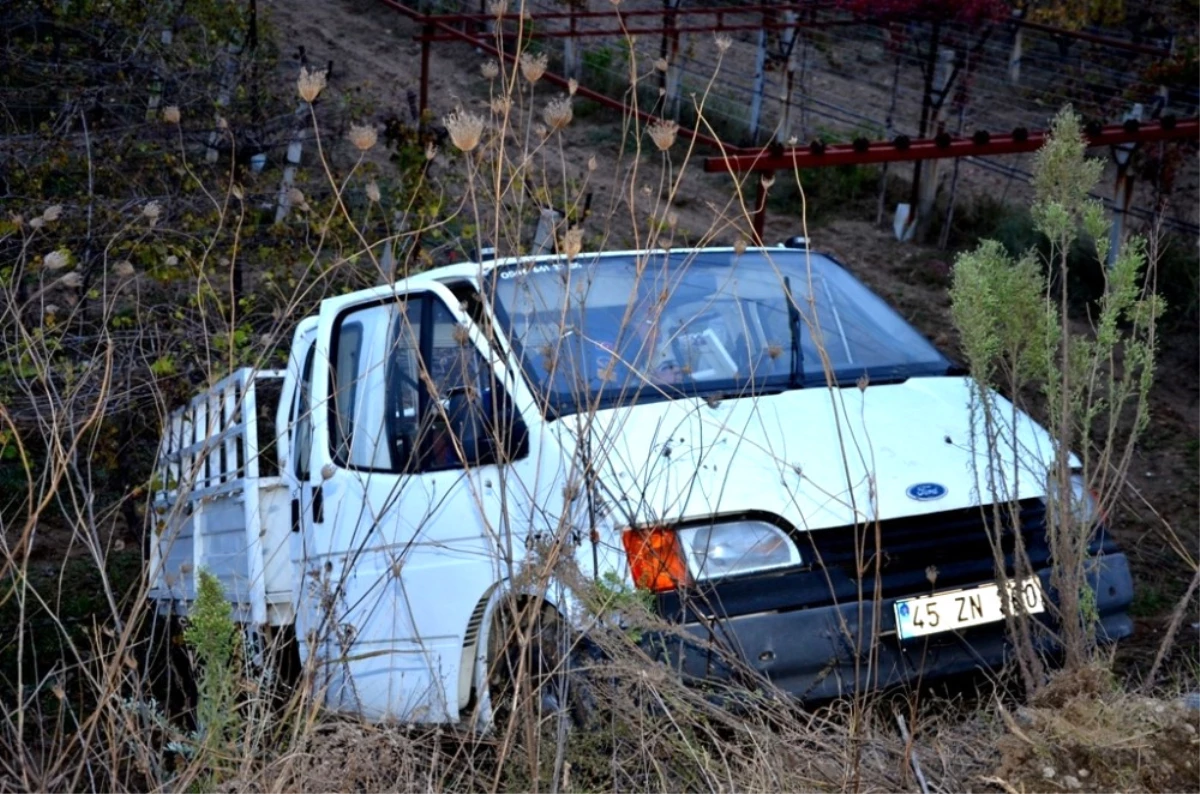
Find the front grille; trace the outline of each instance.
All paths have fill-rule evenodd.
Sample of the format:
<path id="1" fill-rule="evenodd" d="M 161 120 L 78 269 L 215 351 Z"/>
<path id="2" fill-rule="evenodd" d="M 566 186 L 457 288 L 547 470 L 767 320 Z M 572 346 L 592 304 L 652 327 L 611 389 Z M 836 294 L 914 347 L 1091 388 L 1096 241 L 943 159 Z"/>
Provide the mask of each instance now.
<path id="1" fill-rule="evenodd" d="M 812 608 L 864 599 L 911 596 L 989 581 L 996 577 L 993 544 L 998 537 L 1006 573 L 1011 576 L 1048 567 L 1050 557 L 1045 528 L 1045 508 L 1041 500 L 1034 499 L 999 507 L 977 507 L 848 527 L 837 527 L 793 534 L 805 564 L 802 568 L 747 575 L 659 595 L 659 611 L 666 617 L 683 623 L 695 619 L 696 614 L 717 617 Z M 1013 528 L 1018 526 L 1029 565 L 1014 565 L 1017 533 Z M 880 576 L 876 587 L 876 561 Z"/>
<path id="2" fill-rule="evenodd" d="M 993 548 L 998 539 L 1008 569 L 1012 568 L 1018 528 L 1033 570 L 1046 566 L 1049 558 L 1045 527 L 1045 507 L 1040 499 L 1030 499 L 1011 505 L 976 507 L 839 528 L 815 530 L 798 539 L 803 555 L 806 544 L 814 565 L 823 565 L 827 571 L 840 570 L 851 578 L 873 579 L 877 564 L 885 580 L 909 573 L 926 575 L 932 565 L 941 580 L 943 574 L 956 578 L 956 572 L 974 571 L 981 563 L 990 566 L 995 559 Z"/>

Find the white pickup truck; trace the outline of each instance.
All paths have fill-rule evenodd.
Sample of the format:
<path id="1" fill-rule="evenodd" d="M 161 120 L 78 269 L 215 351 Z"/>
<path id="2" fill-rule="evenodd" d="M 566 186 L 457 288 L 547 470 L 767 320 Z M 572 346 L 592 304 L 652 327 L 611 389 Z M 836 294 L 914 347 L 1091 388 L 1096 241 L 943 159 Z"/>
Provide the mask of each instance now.
<path id="1" fill-rule="evenodd" d="M 327 299 L 296 330 L 286 372 L 239 371 L 171 416 L 163 438 L 154 500 L 158 517 L 151 544 L 152 597 L 161 611 L 187 615 L 201 568 L 218 576 L 243 623 L 295 634 L 302 662 L 317 672 L 327 707 L 385 720 L 486 724 L 497 609 L 509 599 L 542 595 L 564 624 L 583 629 L 588 617 L 564 583 L 520 576 L 523 563 L 556 547 L 584 576 L 650 591 L 659 613 L 698 641 L 662 641 L 655 646 L 683 675 L 714 679 L 733 675 L 730 658 L 801 698 L 822 698 L 864 687 L 935 678 L 1006 660 L 1004 605 L 1052 627 L 1054 608 L 1045 520 L 1051 445 L 1045 430 L 1019 412 L 992 452 L 972 424 L 973 385 L 952 363 L 837 262 L 799 243 L 774 248 L 637 251 L 468 263 L 433 269 L 389 285 Z M 1132 585 L 1126 559 L 1098 528 L 1089 568 L 1100 637 L 1127 636 Z M 1029 567 L 1013 561 L 1019 534 Z"/>

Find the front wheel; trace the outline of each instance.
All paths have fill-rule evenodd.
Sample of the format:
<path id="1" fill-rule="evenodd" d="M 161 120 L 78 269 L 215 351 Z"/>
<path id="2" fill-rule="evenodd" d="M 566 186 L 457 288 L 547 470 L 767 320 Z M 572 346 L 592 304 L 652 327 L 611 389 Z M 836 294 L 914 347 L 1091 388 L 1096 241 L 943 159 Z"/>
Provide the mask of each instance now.
<path id="1" fill-rule="evenodd" d="M 584 639 L 576 636 L 551 606 L 528 603 L 501 605 L 497 610 L 489 640 L 489 667 L 487 680 L 492 707 L 492 724 L 500 731 L 507 731 L 512 720 L 530 720 L 539 726 L 562 717 L 576 727 L 584 726 L 595 709 L 585 667 Z"/>

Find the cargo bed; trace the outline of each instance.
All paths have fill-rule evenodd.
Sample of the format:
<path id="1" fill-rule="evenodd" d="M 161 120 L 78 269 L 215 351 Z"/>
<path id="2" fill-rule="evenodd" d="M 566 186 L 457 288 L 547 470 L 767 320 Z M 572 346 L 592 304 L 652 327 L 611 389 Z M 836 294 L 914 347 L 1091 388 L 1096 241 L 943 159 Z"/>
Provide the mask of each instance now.
<path id="1" fill-rule="evenodd" d="M 207 570 L 218 578 L 235 609 L 235 621 L 258 624 L 287 625 L 293 621 L 293 580 L 289 550 L 290 508 L 289 489 L 281 474 L 276 452 L 275 419 L 284 373 L 280 370 L 239 369 L 171 414 L 163 433 L 153 487 L 153 519 L 150 542 L 150 594 L 160 612 L 185 615 L 195 598 L 197 571 Z"/>

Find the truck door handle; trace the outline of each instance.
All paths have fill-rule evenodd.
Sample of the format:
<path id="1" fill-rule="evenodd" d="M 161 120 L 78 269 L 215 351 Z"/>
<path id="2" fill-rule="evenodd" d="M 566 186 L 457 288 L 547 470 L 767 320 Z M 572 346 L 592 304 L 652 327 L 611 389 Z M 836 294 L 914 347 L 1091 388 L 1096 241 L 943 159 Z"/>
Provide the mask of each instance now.
<path id="1" fill-rule="evenodd" d="M 299 497 L 291 499 L 291 531 L 298 534 L 301 530 L 301 503 Z"/>
<path id="2" fill-rule="evenodd" d="M 319 485 L 313 488 L 312 499 L 312 519 L 314 523 L 323 523 L 324 519 L 323 502 L 323 486 Z"/>

